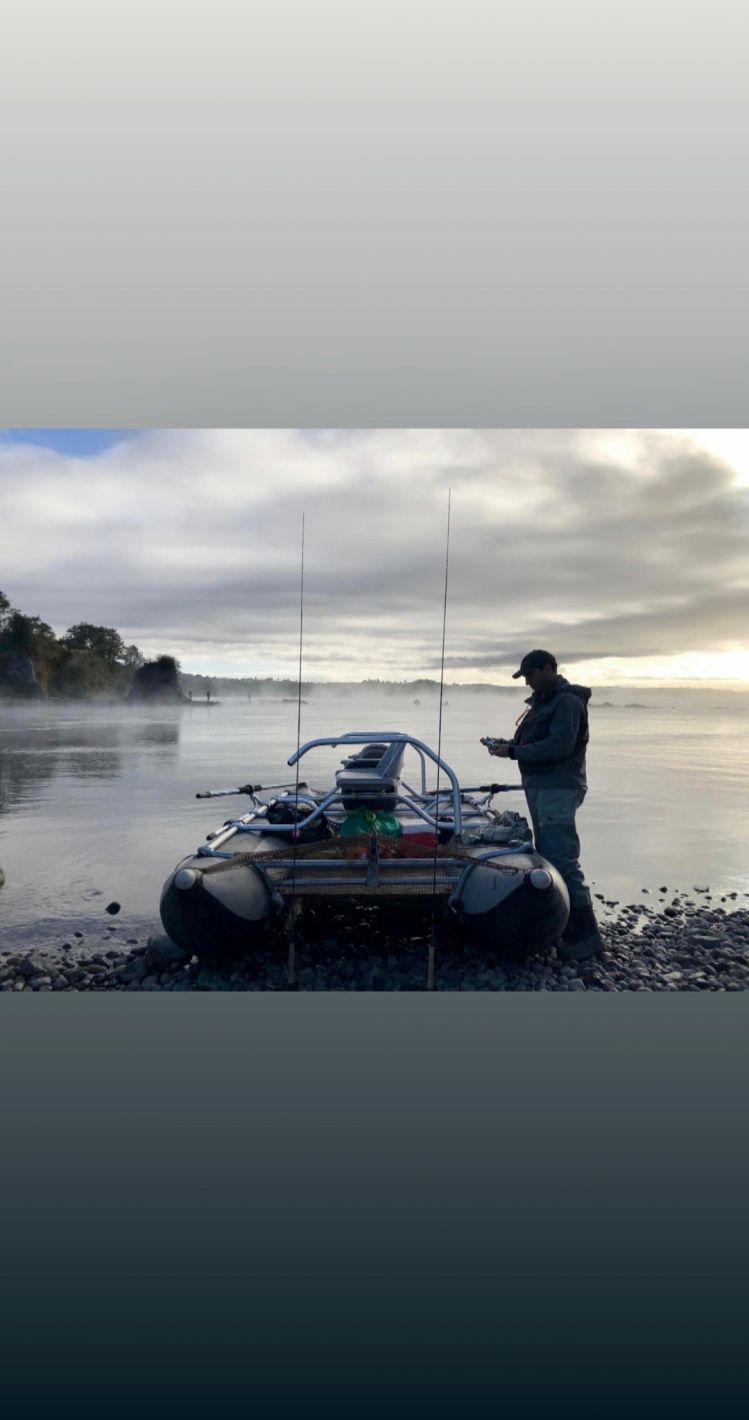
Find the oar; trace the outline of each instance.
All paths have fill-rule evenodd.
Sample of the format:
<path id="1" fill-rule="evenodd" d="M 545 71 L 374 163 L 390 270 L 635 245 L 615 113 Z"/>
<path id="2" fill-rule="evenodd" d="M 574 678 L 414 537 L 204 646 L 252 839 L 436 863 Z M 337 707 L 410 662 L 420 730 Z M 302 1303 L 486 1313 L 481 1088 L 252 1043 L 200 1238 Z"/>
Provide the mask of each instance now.
<path id="1" fill-rule="evenodd" d="M 271 785 L 249 784 L 236 788 L 201 791 L 196 793 L 195 797 L 199 799 L 228 796 L 242 794 L 250 795 L 262 791 L 269 792 L 275 790 L 292 788 L 305 789 L 309 786 L 305 783 L 301 783 L 297 786 L 293 783 Z"/>

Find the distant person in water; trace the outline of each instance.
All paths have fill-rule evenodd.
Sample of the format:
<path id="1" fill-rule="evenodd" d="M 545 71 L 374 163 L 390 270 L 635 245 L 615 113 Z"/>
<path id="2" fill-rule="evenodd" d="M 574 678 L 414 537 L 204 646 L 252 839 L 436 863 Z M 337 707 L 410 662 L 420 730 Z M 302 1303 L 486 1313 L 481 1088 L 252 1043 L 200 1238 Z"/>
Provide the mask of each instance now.
<path id="1" fill-rule="evenodd" d="M 580 844 L 574 819 L 587 793 L 586 752 L 589 736 L 587 705 L 592 691 L 587 687 L 571 684 L 558 673 L 556 658 L 549 652 L 537 649 L 525 654 L 513 679 L 524 678 L 532 693 L 511 741 L 500 740 L 488 748 L 492 755 L 517 760 L 533 827 L 536 850 L 559 870 L 569 891 L 571 915 L 557 952 L 564 960 L 583 960 L 603 952 L 603 945 L 580 863 Z"/>

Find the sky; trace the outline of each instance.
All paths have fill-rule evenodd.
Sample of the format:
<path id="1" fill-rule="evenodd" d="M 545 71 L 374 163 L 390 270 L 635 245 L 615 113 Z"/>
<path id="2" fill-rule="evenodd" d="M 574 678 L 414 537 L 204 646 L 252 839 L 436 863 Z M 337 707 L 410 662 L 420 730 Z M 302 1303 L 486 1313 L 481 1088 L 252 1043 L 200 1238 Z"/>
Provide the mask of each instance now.
<path id="1" fill-rule="evenodd" d="M 186 670 L 211 675 L 297 677 L 299 661 L 302 520 L 304 516 L 303 679 L 310 680 L 440 678 L 449 491 L 451 505 L 445 647 L 445 680 L 506 684 L 524 652 L 536 646 L 552 651 L 569 678 L 595 685 L 715 684 L 749 689 L 749 430 L 4 430 L 0 436 L 0 587 L 15 606 L 48 622 L 58 635 L 78 621 L 114 626 L 148 655 L 174 654 Z"/>

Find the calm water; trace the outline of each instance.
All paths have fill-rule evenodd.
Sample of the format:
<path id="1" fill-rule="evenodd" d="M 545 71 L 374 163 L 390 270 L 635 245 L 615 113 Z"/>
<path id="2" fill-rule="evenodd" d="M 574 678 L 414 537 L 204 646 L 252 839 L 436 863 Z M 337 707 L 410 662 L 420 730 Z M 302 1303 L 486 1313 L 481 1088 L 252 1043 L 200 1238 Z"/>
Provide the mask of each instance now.
<path id="1" fill-rule="evenodd" d="M 0 893 L 0 944 L 8 945 L 25 929 L 72 931 L 87 920 L 102 921 L 104 904 L 115 898 L 129 921 L 156 922 L 161 884 L 174 864 L 230 813 L 244 811 L 247 800 L 196 801 L 195 790 L 247 782 L 276 783 L 293 777 L 285 761 L 296 745 L 297 704 L 236 700 L 211 708 L 144 711 L 109 706 L 0 708 L 0 862 L 7 880 Z M 636 694 L 650 709 L 592 709 L 588 799 L 579 817 L 585 873 L 608 898 L 643 902 L 641 888 L 710 886 L 717 895 L 737 890 L 741 907 L 749 890 L 749 709 L 743 696 L 721 710 L 705 704 L 672 707 L 644 691 Z M 451 690 L 443 715 L 443 754 L 465 784 L 517 778 L 516 766 L 489 759 L 477 740 L 483 733 L 509 734 L 523 699 Z M 437 747 L 437 697 L 415 706 L 409 697 L 354 693 L 315 697 L 302 707 L 302 740 L 351 730 L 406 730 Z M 312 752 L 303 762 L 302 777 L 317 788 L 329 783 L 344 751 L 328 749 Z M 495 799 L 495 806 L 525 810 L 522 793 Z M 419 783 L 416 760 L 406 761 L 405 778 Z"/>

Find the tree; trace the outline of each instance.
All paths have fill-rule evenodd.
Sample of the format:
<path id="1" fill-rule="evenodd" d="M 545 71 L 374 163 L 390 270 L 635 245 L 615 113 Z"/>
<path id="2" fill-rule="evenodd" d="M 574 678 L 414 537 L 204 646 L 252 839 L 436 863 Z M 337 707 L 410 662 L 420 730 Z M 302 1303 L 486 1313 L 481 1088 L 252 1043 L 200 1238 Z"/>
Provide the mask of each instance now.
<path id="1" fill-rule="evenodd" d="M 72 650 L 88 650 L 109 664 L 123 659 L 126 649 L 122 638 L 116 629 L 84 623 L 80 623 L 70 628 L 61 639 L 63 644 Z"/>
<path id="2" fill-rule="evenodd" d="M 54 644 L 55 638 L 51 627 L 36 616 L 28 616 L 12 608 L 8 608 L 5 614 L 2 629 L 3 642 L 8 646 L 30 654 L 45 645 L 50 646 Z"/>
<path id="3" fill-rule="evenodd" d="M 137 669 L 133 675 L 128 696 L 129 701 L 143 700 L 181 702 L 186 699 L 180 688 L 178 679 L 179 663 L 175 658 L 169 655 L 161 655 L 155 660 L 145 662 L 143 666 Z"/>
<path id="4" fill-rule="evenodd" d="M 145 663 L 145 659 L 139 648 L 132 643 L 131 645 L 125 646 L 123 654 L 120 658 L 127 669 L 138 669 Z"/>

